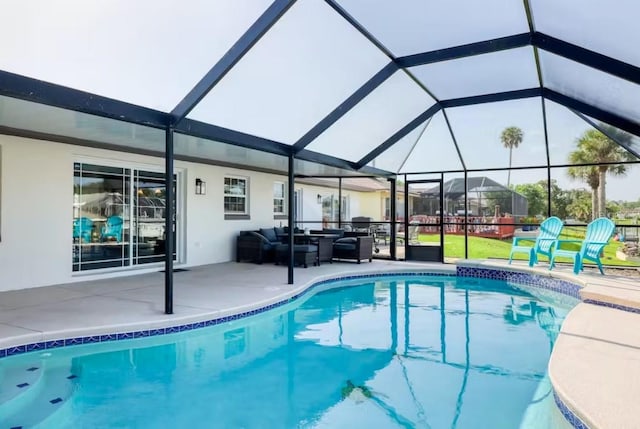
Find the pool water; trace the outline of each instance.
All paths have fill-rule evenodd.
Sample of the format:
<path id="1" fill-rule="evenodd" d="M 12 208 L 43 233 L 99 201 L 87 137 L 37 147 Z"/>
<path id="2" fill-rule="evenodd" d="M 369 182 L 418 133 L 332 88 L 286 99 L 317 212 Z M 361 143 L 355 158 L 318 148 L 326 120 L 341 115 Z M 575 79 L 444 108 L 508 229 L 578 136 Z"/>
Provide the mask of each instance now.
<path id="1" fill-rule="evenodd" d="M 336 282 L 341 287 L 306 295 L 292 303 L 260 315 L 202 329 L 158 337 L 70 347 L 14 356 L 0 360 L 0 428 L 306 428 L 546 428 L 563 424 L 553 405 L 553 395 L 545 374 L 551 350 L 564 316 L 578 301 L 563 295 L 495 280 L 432 276 L 396 276 Z"/>

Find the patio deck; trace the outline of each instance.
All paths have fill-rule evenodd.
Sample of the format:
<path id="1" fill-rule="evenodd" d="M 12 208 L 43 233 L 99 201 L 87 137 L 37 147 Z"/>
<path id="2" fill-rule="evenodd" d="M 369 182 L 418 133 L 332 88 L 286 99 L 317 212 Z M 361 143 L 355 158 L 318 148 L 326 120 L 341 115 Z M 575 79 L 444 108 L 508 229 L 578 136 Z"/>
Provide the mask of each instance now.
<path id="1" fill-rule="evenodd" d="M 47 340 L 164 327 L 221 317 L 274 303 L 303 291 L 313 282 L 334 276 L 377 272 L 424 270 L 455 272 L 455 265 L 448 265 L 375 260 L 371 263 L 336 263 L 295 270 L 295 285 L 286 285 L 287 272 L 285 267 L 266 264 L 260 265 L 233 262 L 191 268 L 174 275 L 174 315 L 164 315 L 164 298 L 163 273 L 156 273 L 14 291 L 0 292 L 0 349 Z M 581 302 L 566 318 L 552 354 L 549 366 L 550 377 L 556 392 L 566 405 L 592 428 L 637 428 L 636 398 L 640 397 L 640 336 L 637 329 L 640 324 L 640 314 Z M 584 283 L 582 298 L 613 303 L 631 308 L 640 308 L 640 286 L 637 279 L 584 273 L 577 277 L 570 272 L 570 268 L 561 268 L 550 273 L 555 277 L 577 280 Z M 544 275 L 551 275 L 544 264 L 532 270 L 523 263 L 515 263 L 509 268 Z M 506 262 L 464 261 L 464 265 L 474 265 L 485 268 L 507 268 Z"/>

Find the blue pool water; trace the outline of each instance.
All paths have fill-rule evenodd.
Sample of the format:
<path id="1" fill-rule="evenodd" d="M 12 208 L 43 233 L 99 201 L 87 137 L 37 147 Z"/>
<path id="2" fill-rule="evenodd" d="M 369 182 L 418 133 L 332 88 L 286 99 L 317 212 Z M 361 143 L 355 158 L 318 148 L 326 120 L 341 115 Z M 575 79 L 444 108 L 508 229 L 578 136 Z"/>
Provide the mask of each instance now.
<path id="1" fill-rule="evenodd" d="M 396 277 L 342 281 L 337 288 L 306 295 L 294 302 L 261 315 L 183 333 L 150 338 L 61 348 L 0 359 L 0 429 L 15 427 L 57 428 L 432 428 L 557 428 L 552 416 L 553 396 L 545 374 L 552 345 L 564 317 L 578 300 L 541 289 L 511 286 L 496 280 L 449 277 Z"/>

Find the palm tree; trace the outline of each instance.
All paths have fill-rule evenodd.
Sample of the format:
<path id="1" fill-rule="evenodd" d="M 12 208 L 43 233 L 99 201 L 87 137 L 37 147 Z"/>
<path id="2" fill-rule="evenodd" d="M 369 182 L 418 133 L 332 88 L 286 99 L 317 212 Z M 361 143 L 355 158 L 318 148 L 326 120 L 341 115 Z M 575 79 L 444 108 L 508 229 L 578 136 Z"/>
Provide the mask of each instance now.
<path id="1" fill-rule="evenodd" d="M 519 127 L 511 126 L 504 129 L 501 134 L 501 141 L 504 147 L 509 149 L 509 167 L 507 183 L 507 189 L 510 185 L 510 178 L 512 162 L 512 150 L 517 147 L 522 143 L 523 139 L 523 131 Z"/>
<path id="2" fill-rule="evenodd" d="M 597 218 L 598 208 L 598 197 L 599 179 L 600 179 L 597 167 L 593 166 L 575 166 L 568 169 L 568 175 L 571 179 L 584 181 L 591 189 L 591 220 Z M 591 154 L 586 152 L 575 151 L 570 153 L 569 158 L 569 162 L 572 164 L 582 164 L 596 162 L 590 158 Z"/>
<path id="3" fill-rule="evenodd" d="M 577 141 L 577 149 L 569 154 L 569 162 L 574 163 L 591 163 L 598 164 L 594 166 L 572 167 L 568 170 L 570 176 L 581 178 L 587 182 L 594 192 L 597 190 L 597 197 L 591 200 L 597 202 L 597 208 L 593 212 L 593 217 L 606 216 L 606 174 L 623 175 L 627 173 L 627 166 L 623 164 L 615 164 L 616 162 L 631 161 L 637 158 L 627 151 L 617 143 L 598 130 L 592 129 L 585 132 Z M 618 140 L 629 141 L 632 136 L 613 128 L 600 124 L 610 132 L 616 135 Z M 597 184 L 595 178 L 597 174 Z"/>

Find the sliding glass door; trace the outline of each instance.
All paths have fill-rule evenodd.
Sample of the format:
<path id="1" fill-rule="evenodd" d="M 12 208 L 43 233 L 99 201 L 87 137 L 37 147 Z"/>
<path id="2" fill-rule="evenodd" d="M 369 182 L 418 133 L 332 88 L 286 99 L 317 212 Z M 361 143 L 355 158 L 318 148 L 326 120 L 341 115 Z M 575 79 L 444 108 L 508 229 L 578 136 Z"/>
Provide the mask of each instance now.
<path id="1" fill-rule="evenodd" d="M 163 173 L 82 163 L 74 163 L 73 239 L 72 264 L 74 271 L 80 271 L 131 266 L 162 261 L 164 257 L 166 236 L 165 227 L 166 190 Z M 176 179 L 174 175 L 174 190 L 176 187 Z"/>

